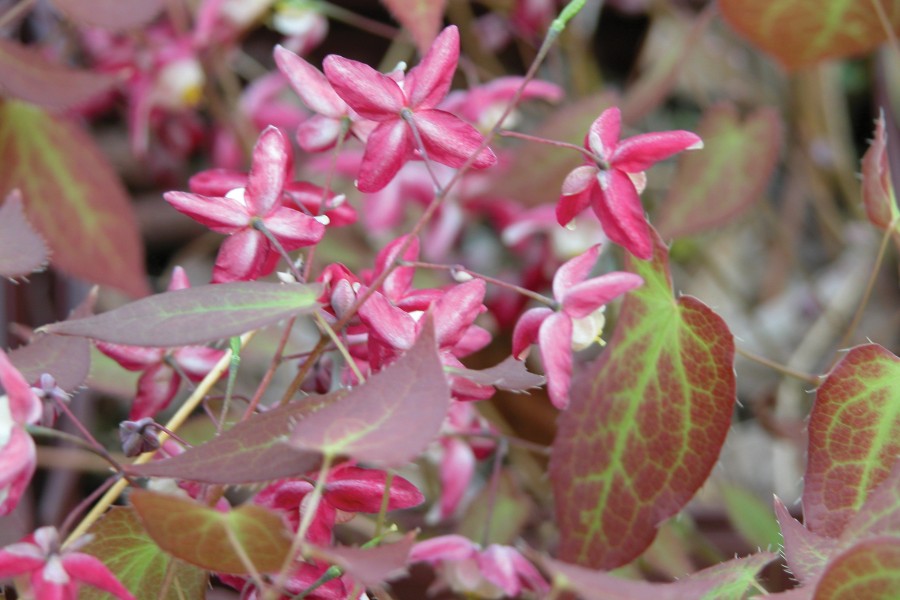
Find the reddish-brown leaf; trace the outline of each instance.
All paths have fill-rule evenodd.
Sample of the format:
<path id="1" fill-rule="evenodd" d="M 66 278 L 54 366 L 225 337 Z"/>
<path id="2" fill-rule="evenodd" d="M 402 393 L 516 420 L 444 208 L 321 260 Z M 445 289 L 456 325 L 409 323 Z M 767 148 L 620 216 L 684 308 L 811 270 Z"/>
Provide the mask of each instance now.
<path id="1" fill-rule="evenodd" d="M 864 540 L 838 556 L 830 562 L 815 589 L 814 600 L 852 600 L 856 599 L 875 600 L 895 600 L 900 589 L 900 538 L 883 536 Z"/>
<path id="2" fill-rule="evenodd" d="M 876 121 L 875 136 L 862 159 L 862 197 L 867 216 L 872 224 L 881 229 L 887 229 L 899 214 L 892 184 L 887 151 L 887 139 L 885 131 L 885 119 L 882 111 Z"/>
<path id="3" fill-rule="evenodd" d="M 780 526 L 783 539 L 783 553 L 788 567 L 793 576 L 801 583 L 805 585 L 811 585 L 817 580 L 828 561 L 838 547 L 837 540 L 819 535 L 810 531 L 792 517 L 780 499 L 776 497 L 774 501 L 775 514 Z"/>
<path id="4" fill-rule="evenodd" d="M 94 73 L 90 71 L 74 69 L 50 62 L 36 50 L 6 39 L 0 38 L 0 71 L 3 75 L 0 79 L 0 95 L 27 101 L 50 109 L 63 110 L 79 105 L 111 89 L 116 83 L 116 78 L 110 75 Z"/>
<path id="5" fill-rule="evenodd" d="M 318 452 L 302 450 L 289 445 L 285 441 L 295 423 L 327 405 L 340 399 L 347 392 L 339 392 L 325 396 L 311 397 L 265 412 L 237 425 L 207 443 L 189 449 L 182 454 L 163 460 L 132 467 L 131 471 L 140 476 L 166 477 L 213 484 L 243 484 L 270 481 L 281 478 L 301 475 L 320 466 L 321 456 Z"/>
<path id="6" fill-rule="evenodd" d="M 7 196 L 5 202 L 0 208 L 0 276 L 11 278 L 24 276 L 32 272 L 41 270 L 46 266 L 48 258 L 48 249 L 43 239 L 33 228 L 26 217 L 24 212 L 21 192 L 13 189 Z"/>
<path id="7" fill-rule="evenodd" d="M 892 535 L 900 538 L 900 460 L 895 460 L 887 478 L 878 485 L 868 496 L 865 502 L 858 512 L 849 520 L 840 539 L 843 548 L 867 537 L 873 537 L 881 535 Z"/>
<path id="8" fill-rule="evenodd" d="M 401 466 L 421 453 L 438 434 L 449 407 L 450 392 L 437 351 L 433 325 L 429 319 L 414 346 L 392 364 L 372 376 L 363 384 L 350 390 L 340 400 L 327 405 L 298 422 L 290 439 L 291 444 L 301 449 L 314 450 L 330 456 L 348 456 L 375 466 L 386 468 Z"/>
<path id="9" fill-rule="evenodd" d="M 834 368 L 817 391 L 809 422 L 808 461 L 804 478 L 803 509 L 805 524 L 812 531 L 830 537 L 838 537 L 847 523 L 861 508 L 872 490 L 887 478 L 896 458 L 900 453 L 900 359 L 876 343 L 852 348 Z"/>
<path id="10" fill-rule="evenodd" d="M 150 23 L 161 11 L 164 5 L 163 0 L 51 0 L 67 16 L 82 25 L 97 26 L 112 30 L 122 30 L 136 28 Z"/>
<path id="11" fill-rule="evenodd" d="M 415 532 L 410 532 L 398 541 L 370 548 L 360 548 L 345 546 L 336 546 L 324 548 L 310 547 L 309 551 L 312 556 L 337 566 L 345 573 L 349 575 L 358 583 L 364 586 L 370 586 L 377 585 L 404 573 L 406 567 L 408 554 L 415 540 Z"/>
<path id="12" fill-rule="evenodd" d="M 782 131 L 781 122 L 776 109 L 760 108 L 741 122 L 734 104 L 721 104 L 709 110 L 698 126 L 697 132 L 704 141 L 704 151 L 687 153 L 680 158 L 677 175 L 661 208 L 656 225 L 665 239 L 694 234 L 717 227 L 741 214 L 761 198 L 772 175 L 777 162 Z"/>
<path id="13" fill-rule="evenodd" d="M 145 295 L 149 290 L 144 269 L 143 249 L 133 211 L 127 193 L 106 159 L 77 122 L 49 114 L 35 106 L 16 101 L 6 101 L 0 107 L 0 192 L 3 196 L 15 187 L 21 189 L 27 202 L 26 211 L 31 221 L 47 242 L 51 250 L 51 265 L 72 275 L 94 282 L 111 286 L 135 296 Z"/>
<path id="14" fill-rule="evenodd" d="M 673 298 L 667 249 L 657 236 L 653 261 L 628 260 L 628 269 L 643 277 L 645 285 L 630 293 L 623 304 L 615 334 L 600 359 L 574 377 L 571 407 L 561 415 L 550 466 L 550 478 L 555 494 L 557 520 L 562 536 L 558 555 L 564 560 L 594 568 L 613 568 L 631 561 L 651 543 L 660 523 L 680 510 L 704 482 L 717 459 L 729 427 L 736 393 L 733 367 L 734 345 L 732 335 L 721 317 L 692 297 Z"/>
<path id="15" fill-rule="evenodd" d="M 446 0 L 382 0 L 383 4 L 387 7 L 391 14 L 403 27 L 409 31 L 419 50 L 423 55 L 427 52 L 437 35 L 441 25 L 446 4 Z"/>
<path id="16" fill-rule="evenodd" d="M 278 571 L 284 562 L 291 546 L 291 538 L 280 516 L 256 505 L 243 505 L 226 512 L 221 512 L 189 498 L 156 493 L 143 490 L 134 490 L 129 497 L 139 516 L 144 528 L 157 545 L 171 555 L 210 571 L 233 574 L 248 574 L 251 570 L 241 559 L 241 553 L 250 558 L 257 572 L 269 573 Z"/>
<path id="17" fill-rule="evenodd" d="M 449 369 L 448 373 L 454 376 L 461 377 L 482 385 L 490 385 L 506 391 L 517 392 L 524 392 L 529 389 L 539 387 L 546 382 L 546 378 L 528 371 L 523 361 L 517 360 L 511 356 L 493 367 L 478 370 L 458 368 Z"/>
<path id="18" fill-rule="evenodd" d="M 552 574 L 560 587 L 573 591 L 583 600 L 740 600 L 746 597 L 747 590 L 754 584 L 755 578 L 760 569 L 777 557 L 774 553 L 761 552 L 739 559 L 735 559 L 695 573 L 674 583 L 653 583 L 629 580 L 606 573 L 545 558 L 542 562 Z"/>
<path id="19" fill-rule="evenodd" d="M 888 34 L 871 2 L 861 2 L 841 0 L 719 0 L 719 8 L 726 21 L 755 45 L 776 58 L 785 67 L 792 69 L 813 65 L 823 60 L 860 54 L 875 48 L 888 38 Z M 900 3 L 879 1 L 894 32 L 900 31 Z"/>

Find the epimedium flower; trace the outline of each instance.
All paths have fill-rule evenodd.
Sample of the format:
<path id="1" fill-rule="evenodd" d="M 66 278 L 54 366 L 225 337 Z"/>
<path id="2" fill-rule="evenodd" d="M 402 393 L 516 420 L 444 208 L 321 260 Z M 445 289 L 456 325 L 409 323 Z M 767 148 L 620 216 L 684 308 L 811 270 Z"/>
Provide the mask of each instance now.
<path id="1" fill-rule="evenodd" d="M 42 527 L 18 542 L 0 549 L 0 578 L 27 575 L 31 594 L 24 597 L 33 597 L 39 600 L 48 599 L 73 600 L 77 598 L 80 585 L 84 584 L 105 591 L 122 600 L 133 600 L 134 597 L 98 558 L 77 551 L 79 544 L 85 543 L 90 538 L 82 538 L 62 550 L 57 530 L 52 527 Z"/>
<path id="2" fill-rule="evenodd" d="M 520 317 L 513 332 L 513 356 L 523 360 L 531 344 L 537 341 L 546 374 L 548 394 L 553 405 L 560 409 L 566 409 L 569 403 L 569 388 L 572 371 L 572 352 L 582 350 L 598 340 L 603 328 L 605 304 L 619 296 L 643 284 L 643 279 L 635 274 L 624 272 L 614 272 L 587 279 L 599 256 L 600 248 L 599 244 L 563 264 L 554 275 L 552 287 L 556 308 L 541 307 L 529 309 Z"/>
<path id="3" fill-rule="evenodd" d="M 375 192 L 387 185 L 402 166 L 420 150 L 416 140 L 417 135 L 428 159 L 453 167 L 460 167 L 477 152 L 485 139 L 474 127 L 449 112 L 436 108 L 448 93 L 459 56 L 459 34 L 455 25 L 443 29 L 419 64 L 408 72 L 401 82 L 365 64 L 334 55 L 326 56 L 323 65 L 325 76 L 336 94 L 360 116 L 379 124 L 369 133 L 357 181 L 358 190 L 365 192 Z M 496 155 L 488 148 L 484 148 L 474 157 L 473 168 L 486 168 L 496 162 Z"/>
<path id="4" fill-rule="evenodd" d="M 684 130 L 646 133 L 621 140 L 621 112 L 616 106 L 606 110 L 593 122 L 585 139 L 584 146 L 591 156 L 586 163 L 570 172 L 563 183 L 562 194 L 556 208 L 557 221 L 564 226 L 590 205 L 594 210 L 610 240 L 622 246 L 636 257 L 646 260 L 652 257 L 653 246 L 649 225 L 646 220 L 639 196 L 646 183 L 644 171 L 654 164 L 682 151 L 703 148 L 702 140 L 695 134 Z"/>
<path id="5" fill-rule="evenodd" d="M 25 429 L 26 425 L 38 423 L 42 417 L 43 410 L 41 401 L 19 371 L 12 364 L 4 352 L 0 350 L 0 381 L 7 395 L 0 396 L 0 517 L 9 513 L 16 507 L 22 494 L 33 476 L 36 466 L 36 450 L 34 442 Z"/>
<path id="6" fill-rule="evenodd" d="M 319 242 L 324 234 L 327 217 L 313 217 L 283 205 L 282 198 L 287 180 L 292 168 L 292 152 L 288 141 L 279 129 L 269 126 L 262 132 L 253 150 L 252 163 L 246 186 L 233 189 L 223 197 L 210 197 L 192 193 L 172 191 L 164 194 L 164 198 L 175 208 L 213 230 L 230 236 L 219 250 L 212 278 L 213 283 L 252 280 L 272 272 L 281 257 L 275 242 L 287 252 Z"/>

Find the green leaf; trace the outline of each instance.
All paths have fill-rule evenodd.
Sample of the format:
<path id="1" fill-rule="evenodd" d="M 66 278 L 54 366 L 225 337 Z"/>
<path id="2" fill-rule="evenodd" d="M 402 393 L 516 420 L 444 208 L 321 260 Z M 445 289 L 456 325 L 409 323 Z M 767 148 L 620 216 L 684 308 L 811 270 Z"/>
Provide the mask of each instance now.
<path id="1" fill-rule="evenodd" d="M 725 483 L 720 487 L 727 515 L 735 530 L 753 547 L 770 550 L 774 550 L 780 547 L 782 540 L 779 526 L 772 509 L 755 495 L 740 486 Z"/>
<path id="2" fill-rule="evenodd" d="M 422 452 L 438 435 L 451 401 L 450 391 L 437 350 L 434 328 L 430 316 L 413 347 L 397 360 L 348 392 L 338 401 L 330 403 L 298 422 L 289 442 L 300 449 L 317 451 L 330 456 L 347 456 L 381 468 L 402 466 Z"/>
<path id="3" fill-rule="evenodd" d="M 813 596 L 814 600 L 850 600 L 854 599 L 877 600 L 895 600 L 900 589 L 900 539 L 893 537 L 878 537 L 865 540 L 857 544 L 831 561 L 820 579 Z"/>
<path id="4" fill-rule="evenodd" d="M 776 166 L 783 129 L 777 111 L 770 108 L 758 109 L 741 122 L 734 106 L 730 104 L 721 104 L 707 111 L 696 132 L 704 140 L 704 150 L 688 153 L 680 158 L 677 175 L 656 221 L 656 225 L 665 239 L 694 234 L 717 227 L 741 214 L 761 198 Z"/>
<path id="5" fill-rule="evenodd" d="M 75 121 L 50 114 L 35 106 L 18 101 L 6 100 L 0 107 L 0 197 L 17 188 L 22 190 L 29 220 L 42 235 L 51 250 L 51 265 L 66 273 L 94 282 L 114 287 L 134 296 L 144 296 L 149 291 L 144 270 L 144 255 L 136 221 L 127 193 L 113 170 L 94 142 Z"/>
<path id="6" fill-rule="evenodd" d="M 864 53 L 877 47 L 889 37 L 872 2 L 849 0 L 720 0 L 718 4 L 721 14 L 730 25 L 762 50 L 773 56 L 787 68 L 792 69 L 813 65 L 826 59 L 843 57 Z M 900 31 L 900 3 L 896 0 L 878 0 L 894 32 Z"/>
<path id="7" fill-rule="evenodd" d="M 872 490 L 887 478 L 896 458 L 900 453 L 900 359 L 876 343 L 852 348 L 834 368 L 817 391 L 808 426 L 808 459 L 802 501 L 805 524 L 811 531 L 830 537 L 838 537 L 848 522 L 861 508 Z"/>
<path id="8" fill-rule="evenodd" d="M 201 599 L 205 596 L 207 575 L 205 571 L 176 559 L 163 552 L 146 533 L 134 509 L 129 507 L 113 507 L 89 530 L 94 539 L 81 550 L 100 559 L 138 600 L 178 600 Z M 79 600 L 102 600 L 113 596 L 94 588 L 83 587 L 79 594 Z"/>
<path id="9" fill-rule="evenodd" d="M 204 569 L 220 573 L 243 575 L 250 573 L 248 567 L 241 559 L 241 553 L 251 561 L 257 572 L 264 573 L 278 572 L 290 551 L 291 539 L 281 517 L 259 506 L 243 505 L 224 513 L 187 498 L 135 489 L 129 497 L 146 531 L 159 547 L 174 556 Z"/>
<path id="10" fill-rule="evenodd" d="M 733 365 L 734 343 L 725 321 L 693 297 L 673 298 L 666 247 L 657 236 L 653 261 L 627 260 L 628 269 L 644 278 L 645 284 L 626 297 L 614 336 L 600 359 L 574 377 L 571 408 L 561 414 L 550 465 L 550 478 L 555 493 L 557 521 L 562 535 L 558 554 L 563 560 L 596 568 L 611 569 L 631 561 L 652 542 L 659 524 L 682 508 L 704 482 L 717 459 L 729 427 L 736 393 Z"/>
<path id="11" fill-rule="evenodd" d="M 128 345 L 169 347 L 205 343 L 235 336 L 271 324 L 288 317 L 316 310 L 321 287 L 316 284 L 285 284 L 262 282 L 233 282 L 222 284 L 207 285 L 167 292 L 144 298 L 108 312 L 87 318 L 60 322 L 46 326 L 41 330 L 56 334 L 84 336 L 103 341 Z"/>

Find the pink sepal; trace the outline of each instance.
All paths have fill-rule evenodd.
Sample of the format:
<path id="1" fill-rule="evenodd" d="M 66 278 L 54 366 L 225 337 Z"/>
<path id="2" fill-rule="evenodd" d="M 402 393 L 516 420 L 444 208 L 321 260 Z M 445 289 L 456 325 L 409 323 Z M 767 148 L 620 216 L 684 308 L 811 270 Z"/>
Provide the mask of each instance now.
<path id="1" fill-rule="evenodd" d="M 628 175 L 621 171 L 611 170 L 598 176 L 601 186 L 594 191 L 593 206 L 609 239 L 623 247 L 639 259 L 648 260 L 652 257 L 653 247 L 651 234 L 636 190 Z"/>
<path id="2" fill-rule="evenodd" d="M 214 198 L 186 192 L 172 191 L 163 194 L 164 199 L 180 212 L 188 216 L 214 231 L 218 233 L 229 234 L 247 226 L 250 220 L 246 208 L 238 201 L 228 198 Z"/>
<path id="3" fill-rule="evenodd" d="M 624 272 L 611 272 L 573 285 L 564 296 L 562 304 L 562 310 L 574 318 L 584 318 L 617 297 L 642 285 L 644 280 L 636 274 Z"/>
<path id="4" fill-rule="evenodd" d="M 436 106 L 446 95 L 449 90 L 456 69 L 459 56 L 459 33 L 456 26 L 448 26 L 436 37 L 426 54 L 418 65 L 410 70 L 405 79 L 404 89 L 409 100 L 409 105 L 414 108 L 430 108 Z"/>
<path id="5" fill-rule="evenodd" d="M 324 493 L 327 501 L 340 511 L 376 513 L 380 510 L 387 478 L 385 471 L 348 466 L 336 468 L 329 474 Z M 424 496 L 412 483 L 402 477 L 396 475 L 392 478 L 388 502 L 388 511 L 414 507 L 424 502 Z"/>
<path id="6" fill-rule="evenodd" d="M 461 167 L 480 147 L 485 139 L 475 128 L 454 115 L 439 109 L 415 111 L 412 118 L 420 134 L 424 148 L 430 159 L 452 167 Z M 489 167 L 496 163 L 496 156 L 490 148 L 482 148 L 471 166 L 477 170 Z"/>
<path id="7" fill-rule="evenodd" d="M 135 421 L 147 417 L 153 417 L 166 408 L 177 393 L 180 384 L 180 380 L 171 367 L 162 361 L 149 367 L 139 378 L 136 397 L 129 415 L 129 420 Z"/>
<path id="8" fill-rule="evenodd" d="M 432 309 L 437 343 L 442 348 L 455 346 L 462 338 L 475 319 L 484 309 L 483 301 L 486 290 L 486 285 L 483 279 L 474 279 L 468 282 L 451 287 L 434 305 Z"/>
<path id="9" fill-rule="evenodd" d="M 538 343 L 542 360 L 547 378 L 547 391 L 552 404 L 561 410 L 567 408 L 570 399 L 568 394 L 572 371 L 572 350 L 571 346 L 573 329 L 571 318 L 564 313 L 553 313 L 541 323 L 538 333 Z"/>
<path id="10" fill-rule="evenodd" d="M 278 68 L 288 79 L 291 86 L 308 108 L 314 112 L 334 119 L 338 119 L 346 115 L 346 103 L 337 95 L 324 75 L 317 69 L 296 54 L 281 46 L 275 46 L 274 57 Z"/>
<path id="11" fill-rule="evenodd" d="M 562 301 L 569 293 L 572 287 L 576 284 L 584 281 L 590 274 L 595 265 L 600 252 L 601 244 L 595 244 L 587 250 L 566 262 L 558 268 L 553 278 L 552 286 L 553 294 L 557 301 Z"/>
<path id="12" fill-rule="evenodd" d="M 460 561 L 468 559 L 477 553 L 478 547 L 474 542 L 460 535 L 451 534 L 432 538 L 418 543 L 411 549 L 408 559 L 409 563 L 424 562 L 435 564 L 445 561 Z"/>
<path id="13" fill-rule="evenodd" d="M 15 367 L 10 361 L 6 353 L 0 350 L 0 383 L 7 395 L 11 417 L 15 423 L 24 424 L 33 424 L 39 421 L 43 412 L 41 403 L 22 374 Z"/>
<path id="14" fill-rule="evenodd" d="M 328 55 L 323 62 L 323 70 L 328 81 L 338 95 L 357 113 L 364 118 L 379 121 L 396 118 L 407 102 L 403 92 L 396 81 L 363 63 L 335 55 Z"/>
<path id="15" fill-rule="evenodd" d="M 292 152 L 289 144 L 283 133 L 276 127 L 268 126 L 260 135 L 253 149 L 251 166 L 245 196 L 248 211 L 253 215 L 262 216 L 269 215 L 277 204 L 280 204 L 281 194 L 290 172 L 293 168 Z"/>
<path id="16" fill-rule="evenodd" d="M 521 315 L 515 326 L 512 337 L 512 355 L 519 360 L 523 360 L 530 346 L 537 340 L 539 328 L 544 321 L 555 312 L 547 307 L 536 307 L 528 310 Z"/>
<path id="17" fill-rule="evenodd" d="M 118 581 L 113 573 L 96 557 L 82 553 L 70 553 L 62 556 L 62 562 L 67 572 L 74 575 L 77 579 L 86 584 L 109 593 L 122 600 L 133 600 L 134 596 Z"/>
<path id="18" fill-rule="evenodd" d="M 691 132 L 680 130 L 674 131 L 654 132 L 633 136 L 622 141 L 613 153 L 612 160 L 617 169 L 630 173 L 636 173 L 644 171 L 654 164 L 685 150 L 702 148 L 702 141 L 700 137 Z"/>
<path id="19" fill-rule="evenodd" d="M 443 451 L 440 468 L 441 489 L 440 508 L 440 515 L 442 519 L 448 518 L 455 512 L 467 489 L 474 473 L 476 461 L 471 446 L 457 437 L 448 436 L 441 440 Z"/>
<path id="20" fill-rule="evenodd" d="M 36 450 L 33 440 L 23 427 L 14 423 L 9 432 L 9 437 L 4 446 L 0 447 L 0 517 L 9 514 L 17 505 L 21 497 L 31 480 L 36 468 Z M 11 574 L 3 572 L 2 562 L 0 565 L 0 579 Z"/>

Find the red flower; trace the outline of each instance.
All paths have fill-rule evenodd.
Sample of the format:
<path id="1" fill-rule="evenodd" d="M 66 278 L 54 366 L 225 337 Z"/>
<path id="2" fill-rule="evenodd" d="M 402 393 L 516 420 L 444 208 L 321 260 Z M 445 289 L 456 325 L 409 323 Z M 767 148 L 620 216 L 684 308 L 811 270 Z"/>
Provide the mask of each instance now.
<path id="1" fill-rule="evenodd" d="M 638 194 L 645 187 L 646 178 L 643 172 L 655 163 L 684 150 L 703 148 L 702 140 L 695 134 L 685 131 L 654 132 L 620 140 L 621 114 L 618 108 L 614 107 L 604 111 L 592 124 L 583 144 L 591 155 L 586 164 L 575 169 L 566 177 L 556 211 L 558 222 L 564 226 L 590 205 L 599 219 L 607 236 L 637 257 L 646 260 L 651 258 L 653 246 L 649 228 Z"/>
<path id="2" fill-rule="evenodd" d="M 527 311 L 519 318 L 513 333 L 513 356 L 522 359 L 533 342 L 537 341 L 547 378 L 547 387 L 550 400 L 557 408 L 564 409 L 569 405 L 569 387 L 572 371 L 572 352 L 586 348 L 600 337 L 604 321 L 603 311 L 605 304 L 617 297 L 643 284 L 642 278 L 638 275 L 625 272 L 608 273 L 591 279 L 586 279 L 597 260 L 601 245 L 595 245 L 584 253 L 564 263 L 555 274 L 552 285 L 554 297 L 557 303 L 557 311 L 547 307 L 534 308 Z"/>
<path id="3" fill-rule="evenodd" d="M 41 527 L 25 538 L 0 550 L 0 578 L 28 574 L 31 588 L 31 597 L 41 600 L 76 600 L 80 583 L 105 591 L 122 600 L 134 600 L 134 596 L 120 583 L 109 569 L 96 557 L 75 551 L 73 546 L 61 551 L 57 530 L 52 527 Z"/>
<path id="4" fill-rule="evenodd" d="M 0 516 L 10 513 L 16 506 L 24 490 L 29 483 L 36 468 L 36 449 L 32 439 L 25 429 L 25 425 L 39 423 L 43 411 L 41 402 L 23 376 L 11 363 L 4 352 L 0 351 L 0 382 L 6 392 L 6 396 L 0 396 Z"/>
<path id="5" fill-rule="evenodd" d="M 262 132 L 253 150 L 252 164 L 246 187 L 239 187 L 230 191 L 225 197 L 218 198 L 183 192 L 168 192 L 163 197 L 178 210 L 217 232 L 230 235 L 219 251 L 212 278 L 215 283 L 252 280 L 271 273 L 280 258 L 280 254 L 261 229 L 265 227 L 286 252 L 317 243 L 324 235 L 325 227 L 321 222 L 301 212 L 283 206 L 282 199 L 287 179 L 292 167 L 292 152 L 289 144 L 279 129 L 270 126 Z"/>
<path id="6" fill-rule="evenodd" d="M 323 64 L 325 75 L 336 93 L 361 117 L 379 123 L 368 136 L 356 187 L 363 192 L 375 192 L 386 186 L 418 149 L 412 126 L 416 129 L 429 160 L 459 168 L 475 153 L 483 142 L 483 137 L 476 129 L 451 113 L 435 108 L 449 91 L 459 56 L 459 35 L 456 26 L 449 26 L 439 35 L 419 65 L 412 69 L 400 83 L 365 64 L 334 55 L 327 56 Z M 495 163 L 497 157 L 487 148 L 479 153 L 473 163 L 473 168 L 485 168 Z"/>

